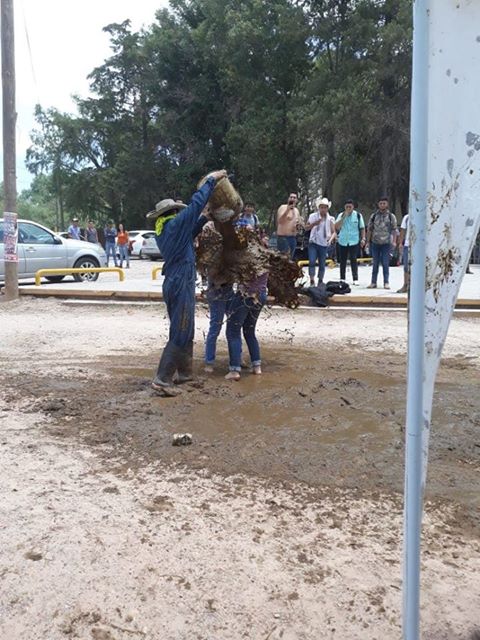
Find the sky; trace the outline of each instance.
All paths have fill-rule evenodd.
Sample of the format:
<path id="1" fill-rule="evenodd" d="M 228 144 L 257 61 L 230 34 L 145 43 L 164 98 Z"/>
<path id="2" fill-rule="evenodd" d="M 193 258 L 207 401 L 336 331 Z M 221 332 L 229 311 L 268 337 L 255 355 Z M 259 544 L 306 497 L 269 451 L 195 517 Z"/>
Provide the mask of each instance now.
<path id="1" fill-rule="evenodd" d="M 17 132 L 17 189 L 19 193 L 29 185 L 33 177 L 25 167 L 25 153 L 30 144 L 29 134 L 35 125 L 33 115 L 35 104 L 39 103 L 45 108 L 54 107 L 67 112 L 74 112 L 72 94 L 88 95 L 88 85 L 87 76 L 93 68 L 100 65 L 110 53 L 108 35 L 101 30 L 105 25 L 130 19 L 135 30 L 149 25 L 154 21 L 156 11 L 168 5 L 168 0 L 84 0 L 77 2 L 70 0 L 14 0 L 15 22 Z M 0 166 L 1 174 L 3 180 L 3 166 Z"/>

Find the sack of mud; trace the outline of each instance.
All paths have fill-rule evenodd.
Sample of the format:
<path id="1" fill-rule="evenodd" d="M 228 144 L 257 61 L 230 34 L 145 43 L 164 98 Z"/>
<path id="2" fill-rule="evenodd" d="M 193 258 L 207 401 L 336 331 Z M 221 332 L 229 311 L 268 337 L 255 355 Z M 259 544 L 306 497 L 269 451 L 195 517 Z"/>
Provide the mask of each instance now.
<path id="1" fill-rule="evenodd" d="M 332 294 L 346 294 L 351 292 L 350 286 L 344 281 L 330 281 L 326 283 L 326 290 Z"/>

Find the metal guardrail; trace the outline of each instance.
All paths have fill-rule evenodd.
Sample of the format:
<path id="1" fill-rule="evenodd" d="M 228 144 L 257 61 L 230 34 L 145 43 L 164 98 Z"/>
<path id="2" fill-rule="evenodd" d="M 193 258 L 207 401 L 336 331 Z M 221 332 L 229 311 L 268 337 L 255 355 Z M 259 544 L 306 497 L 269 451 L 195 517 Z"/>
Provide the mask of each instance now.
<path id="1" fill-rule="evenodd" d="M 69 275 L 87 273 L 115 272 L 119 274 L 119 280 L 124 282 L 125 278 L 124 270 L 119 267 L 93 267 L 91 268 L 77 268 L 41 269 L 36 272 L 35 277 L 35 285 L 40 286 L 42 277 L 52 275 Z"/>
<path id="2" fill-rule="evenodd" d="M 359 263 L 368 263 L 372 261 L 372 257 L 367 257 L 365 258 L 358 258 L 357 261 Z M 300 266 L 307 266 L 309 265 L 309 261 L 307 260 L 301 260 L 296 263 Z M 326 259 L 326 265 L 330 266 L 332 265 L 339 264 L 338 263 L 330 259 Z"/>
<path id="3" fill-rule="evenodd" d="M 152 280 L 156 280 L 157 274 L 163 270 L 163 265 L 160 267 L 154 267 L 152 270 Z"/>

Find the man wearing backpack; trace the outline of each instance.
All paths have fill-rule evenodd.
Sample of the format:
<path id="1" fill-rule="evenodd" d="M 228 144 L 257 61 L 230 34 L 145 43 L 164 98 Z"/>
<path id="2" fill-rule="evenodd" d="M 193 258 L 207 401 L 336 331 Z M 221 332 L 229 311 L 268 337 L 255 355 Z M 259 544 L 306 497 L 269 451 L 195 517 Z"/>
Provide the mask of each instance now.
<path id="1" fill-rule="evenodd" d="M 367 247 L 370 246 L 373 261 L 372 278 L 368 288 L 376 288 L 379 268 L 380 264 L 382 264 L 384 282 L 384 289 L 390 289 L 389 276 L 390 248 L 392 244 L 392 236 L 396 238 L 397 221 L 395 215 L 389 211 L 389 202 L 387 197 L 381 197 L 378 202 L 378 209 L 371 215 L 367 228 Z M 394 238 L 393 243 L 397 242 Z"/>
<path id="2" fill-rule="evenodd" d="M 344 211 L 338 214 L 335 223 L 335 228 L 337 233 L 340 259 L 340 278 L 343 282 L 346 277 L 346 271 L 347 259 L 350 258 L 350 262 L 352 273 L 353 285 L 358 287 L 358 267 L 357 260 L 361 248 L 365 247 L 365 225 L 362 214 L 354 209 L 354 201 L 349 199 L 345 201 Z"/>

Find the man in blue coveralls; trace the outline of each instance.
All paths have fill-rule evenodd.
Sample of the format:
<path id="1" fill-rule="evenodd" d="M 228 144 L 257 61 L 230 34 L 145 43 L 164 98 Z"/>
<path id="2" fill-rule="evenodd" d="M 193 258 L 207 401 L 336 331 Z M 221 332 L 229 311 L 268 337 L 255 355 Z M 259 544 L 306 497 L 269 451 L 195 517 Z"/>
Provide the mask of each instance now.
<path id="1" fill-rule="evenodd" d="M 163 351 L 155 378 L 152 383 L 152 388 L 166 396 L 175 396 L 181 391 L 173 383 L 180 384 L 192 379 L 196 271 L 195 264 L 194 239 L 207 221 L 206 217 L 201 215 L 218 181 L 227 176 L 227 171 L 221 170 L 212 173 L 203 185 L 193 196 L 188 206 L 170 199 L 163 200 L 157 204 L 155 210 L 147 214 L 147 218 L 156 220 L 155 231 L 157 244 L 164 261 L 163 273 L 164 277 L 163 294 L 170 322 L 169 339 Z"/>

